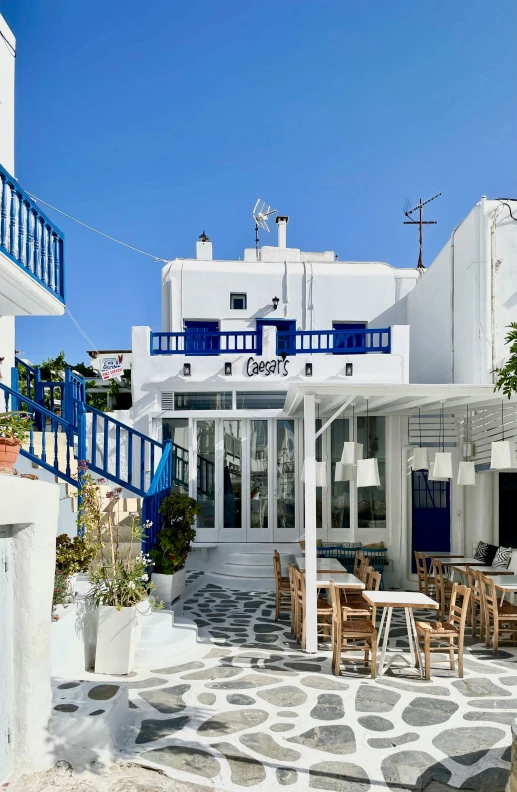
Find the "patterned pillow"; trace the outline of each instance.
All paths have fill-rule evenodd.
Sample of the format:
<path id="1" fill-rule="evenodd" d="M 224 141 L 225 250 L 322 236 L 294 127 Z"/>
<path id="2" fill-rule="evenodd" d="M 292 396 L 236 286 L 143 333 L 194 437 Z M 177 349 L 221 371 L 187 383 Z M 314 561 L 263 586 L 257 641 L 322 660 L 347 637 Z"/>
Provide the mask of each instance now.
<path id="1" fill-rule="evenodd" d="M 474 554 L 474 558 L 479 561 L 484 562 L 486 561 L 487 552 L 489 547 L 489 544 L 483 541 L 479 541 L 478 545 Z"/>
<path id="2" fill-rule="evenodd" d="M 508 547 L 504 547 L 500 546 L 497 550 L 492 563 L 492 566 L 507 569 L 509 565 L 512 555 L 512 548 Z"/>
<path id="3" fill-rule="evenodd" d="M 494 545 L 490 544 L 489 543 L 486 553 L 485 564 L 489 566 L 493 565 L 493 561 L 498 550 L 498 547 Z"/>

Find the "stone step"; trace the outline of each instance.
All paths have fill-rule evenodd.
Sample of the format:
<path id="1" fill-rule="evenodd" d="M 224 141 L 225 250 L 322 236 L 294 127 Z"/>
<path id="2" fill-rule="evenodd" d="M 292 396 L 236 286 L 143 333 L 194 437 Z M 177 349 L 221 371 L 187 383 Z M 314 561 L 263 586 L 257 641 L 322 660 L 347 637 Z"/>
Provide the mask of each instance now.
<path id="1" fill-rule="evenodd" d="M 194 659 L 197 654 L 206 653 L 206 645 L 198 640 L 197 626 L 193 621 L 179 617 L 169 610 L 153 611 L 151 615 L 140 617 L 141 629 L 141 637 L 136 649 L 136 667 L 149 668 L 149 667 L 158 668 L 177 663 L 183 661 L 187 654 L 189 660 Z"/>

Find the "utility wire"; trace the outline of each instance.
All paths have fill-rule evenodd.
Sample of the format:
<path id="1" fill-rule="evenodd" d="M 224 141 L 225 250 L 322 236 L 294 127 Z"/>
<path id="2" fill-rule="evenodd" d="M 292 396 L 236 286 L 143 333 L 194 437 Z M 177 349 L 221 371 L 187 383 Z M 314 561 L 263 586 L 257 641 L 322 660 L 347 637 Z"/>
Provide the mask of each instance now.
<path id="1" fill-rule="evenodd" d="M 67 306 L 65 310 L 76 327 L 88 343 L 92 349 L 98 353 L 99 351 L 94 344 L 81 327 L 80 325 L 71 312 Z"/>
<path id="2" fill-rule="evenodd" d="M 28 193 L 31 198 L 35 201 L 38 201 L 71 220 L 88 229 L 110 240 L 134 251 L 149 257 L 158 262 L 168 263 L 168 260 L 158 257 L 137 248 L 102 232 L 95 228 L 62 211 L 44 200 L 37 197 L 32 194 Z"/>

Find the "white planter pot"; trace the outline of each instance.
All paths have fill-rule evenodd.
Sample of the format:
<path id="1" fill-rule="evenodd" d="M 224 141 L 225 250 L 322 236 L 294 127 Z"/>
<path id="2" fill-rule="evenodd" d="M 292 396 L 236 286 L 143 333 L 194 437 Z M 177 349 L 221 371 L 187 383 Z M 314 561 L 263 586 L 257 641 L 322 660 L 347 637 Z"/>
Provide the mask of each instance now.
<path id="1" fill-rule="evenodd" d="M 138 618 L 136 607 L 125 607 L 120 610 L 113 606 L 105 606 L 101 605 L 98 610 L 98 621 L 95 660 L 95 673 L 114 674 L 128 674 L 133 670 L 137 637 Z"/>
<path id="2" fill-rule="evenodd" d="M 171 575 L 167 575 L 159 573 L 152 573 L 152 581 L 156 588 L 152 593 L 155 598 L 163 601 L 167 607 L 175 600 L 183 594 L 185 586 L 186 574 L 186 569 L 184 568 Z"/>

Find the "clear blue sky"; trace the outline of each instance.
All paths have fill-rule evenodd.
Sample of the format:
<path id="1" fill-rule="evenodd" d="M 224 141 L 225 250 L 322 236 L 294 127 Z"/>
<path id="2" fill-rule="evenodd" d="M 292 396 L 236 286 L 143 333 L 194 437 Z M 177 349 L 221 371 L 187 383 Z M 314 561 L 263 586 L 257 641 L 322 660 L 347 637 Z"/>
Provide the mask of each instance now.
<path id="1" fill-rule="evenodd" d="M 384 260 L 398 267 L 417 264 L 416 230 L 403 226 L 402 203 L 442 192 L 431 213 L 440 225 L 427 231 L 424 255 L 428 264 L 481 194 L 496 197 L 516 195 L 516 6 L 513 0 L 410 0 L 320 0 L 189 0 L 188 4 L 177 0 L 0 0 L 0 9 L 17 37 L 16 173 L 23 187 L 89 224 L 162 258 L 194 256 L 196 238 L 204 229 L 212 239 L 216 258 L 238 258 L 254 238 L 251 210 L 259 195 L 290 216 L 288 244 L 308 250 L 335 249 L 341 259 Z M 160 326 L 160 264 L 96 236 L 48 210 L 66 234 L 67 304 L 98 348 L 129 347 L 131 325 Z M 18 319 L 17 346 L 35 362 L 64 348 L 70 361 L 84 359 L 88 345 L 66 317 Z"/>

